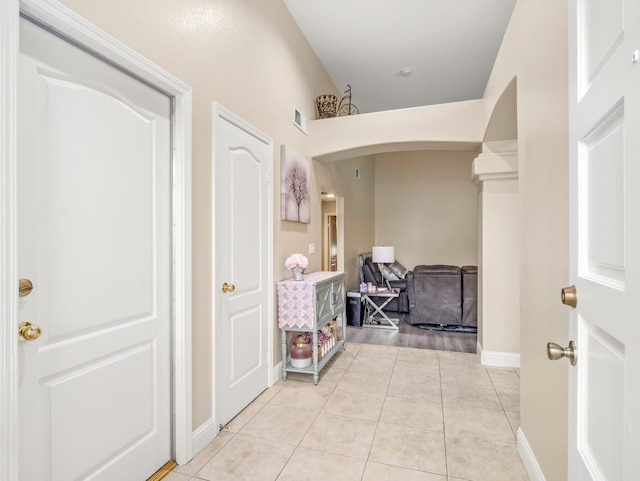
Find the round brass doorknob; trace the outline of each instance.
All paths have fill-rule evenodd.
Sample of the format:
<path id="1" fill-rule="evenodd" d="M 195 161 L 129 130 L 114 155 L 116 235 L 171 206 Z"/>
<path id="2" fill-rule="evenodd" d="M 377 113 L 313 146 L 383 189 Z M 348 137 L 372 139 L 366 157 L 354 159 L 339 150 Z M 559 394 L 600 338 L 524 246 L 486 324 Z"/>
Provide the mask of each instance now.
<path id="1" fill-rule="evenodd" d="M 563 304 L 570 306 L 574 308 L 577 306 L 577 292 L 576 287 L 572 285 L 568 287 L 563 288 L 561 292 L 561 299 Z"/>
<path id="2" fill-rule="evenodd" d="M 224 282 L 222 285 L 221 289 L 223 293 L 227 293 L 234 292 L 235 290 L 235 285 Z"/>
<path id="3" fill-rule="evenodd" d="M 575 366 L 577 361 L 577 351 L 576 346 L 574 341 L 570 341 L 569 346 L 565 348 L 555 343 L 551 342 L 547 343 L 547 355 L 549 360 L 558 360 L 565 357 L 569 360 L 572 366 Z"/>
<path id="4" fill-rule="evenodd" d="M 41 333 L 41 328 L 28 322 L 23 322 L 19 324 L 19 341 L 29 341 L 34 340 L 40 337 Z"/>

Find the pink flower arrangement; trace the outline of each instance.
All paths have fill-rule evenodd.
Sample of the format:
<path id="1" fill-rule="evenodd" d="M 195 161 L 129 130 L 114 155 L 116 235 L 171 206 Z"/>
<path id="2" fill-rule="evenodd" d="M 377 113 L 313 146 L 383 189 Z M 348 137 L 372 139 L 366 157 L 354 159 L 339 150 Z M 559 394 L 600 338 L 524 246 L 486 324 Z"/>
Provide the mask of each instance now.
<path id="1" fill-rule="evenodd" d="M 296 267 L 301 267 L 299 268 L 305 269 L 308 265 L 308 259 L 303 255 L 299 253 L 295 253 L 286 259 L 285 264 L 286 269 L 292 269 Z"/>

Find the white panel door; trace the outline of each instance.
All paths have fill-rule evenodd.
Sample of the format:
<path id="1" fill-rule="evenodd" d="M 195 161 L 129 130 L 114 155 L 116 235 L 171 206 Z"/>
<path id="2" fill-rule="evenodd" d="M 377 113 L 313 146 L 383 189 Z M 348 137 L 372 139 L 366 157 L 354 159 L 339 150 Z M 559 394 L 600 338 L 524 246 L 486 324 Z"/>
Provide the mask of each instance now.
<path id="1" fill-rule="evenodd" d="M 42 331 L 40 338 L 19 343 L 20 481 L 121 480 L 144 480 L 171 458 L 170 366 L 171 312 L 171 245 L 170 98 L 68 43 L 27 20 L 21 18 L 18 93 L 18 270 L 20 277 L 31 280 L 35 289 L 19 301 L 19 321 L 38 325 Z"/>
<path id="2" fill-rule="evenodd" d="M 601 480 L 616 481 L 637 480 L 640 472 L 640 339 L 640 218 L 637 213 L 640 201 L 640 68 L 639 2 L 627 0 L 572 0 L 570 8 L 570 136 L 571 174 L 571 279 L 577 290 L 577 306 L 571 314 L 570 335 L 577 345 L 577 365 L 570 370 L 569 441 L 569 481 Z"/>
<path id="3" fill-rule="evenodd" d="M 215 358 L 217 419 L 219 424 L 225 424 L 268 387 L 272 340 L 269 336 L 271 281 L 270 269 L 272 202 L 271 184 L 272 140 L 218 106 L 214 111 L 214 159 L 213 163 L 214 189 L 214 284 L 216 353 Z M 224 282 L 231 288 L 222 289 Z"/>

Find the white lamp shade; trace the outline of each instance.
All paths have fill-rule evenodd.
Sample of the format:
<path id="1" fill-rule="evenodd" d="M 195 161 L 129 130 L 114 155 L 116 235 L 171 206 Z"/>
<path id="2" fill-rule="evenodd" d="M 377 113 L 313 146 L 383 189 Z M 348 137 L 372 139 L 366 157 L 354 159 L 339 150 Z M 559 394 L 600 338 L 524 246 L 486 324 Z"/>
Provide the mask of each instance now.
<path id="1" fill-rule="evenodd" d="M 375 263 L 393 263 L 395 259 L 394 246 L 372 246 L 372 261 Z"/>

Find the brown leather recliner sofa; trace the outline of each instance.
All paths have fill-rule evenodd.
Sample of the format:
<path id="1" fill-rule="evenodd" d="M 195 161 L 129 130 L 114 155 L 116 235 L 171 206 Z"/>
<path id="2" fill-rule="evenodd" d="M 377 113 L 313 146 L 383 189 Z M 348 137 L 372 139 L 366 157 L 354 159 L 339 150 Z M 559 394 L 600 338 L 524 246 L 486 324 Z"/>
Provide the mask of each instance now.
<path id="1" fill-rule="evenodd" d="M 478 270 L 477 266 L 464 266 L 461 268 L 462 284 L 462 320 L 461 325 L 464 327 L 470 327 L 477 328 L 477 301 L 478 283 L 477 278 Z"/>
<path id="2" fill-rule="evenodd" d="M 413 271 L 413 284 L 409 287 L 410 303 L 410 310 L 409 323 L 413 325 L 422 324 L 445 325 L 456 325 L 460 324 L 462 313 L 461 274 L 460 267 L 447 265 L 417 265 Z"/>
<path id="3" fill-rule="evenodd" d="M 477 327 L 477 266 L 427 265 L 417 265 L 411 272 L 399 266 L 404 270 L 402 279 L 389 281 L 390 287 L 400 289 L 400 296 L 388 304 L 383 310 L 409 314 L 405 318 L 409 324 L 434 329 L 474 331 Z M 372 262 L 370 252 L 359 255 L 360 282 L 371 282 L 379 286 L 387 284 L 377 264 Z"/>
<path id="4" fill-rule="evenodd" d="M 409 309 L 408 324 L 450 330 L 458 329 L 472 331 L 477 328 L 477 266 L 427 265 L 418 265 L 413 270 L 412 281 L 408 286 L 408 293 L 410 302 Z"/>

